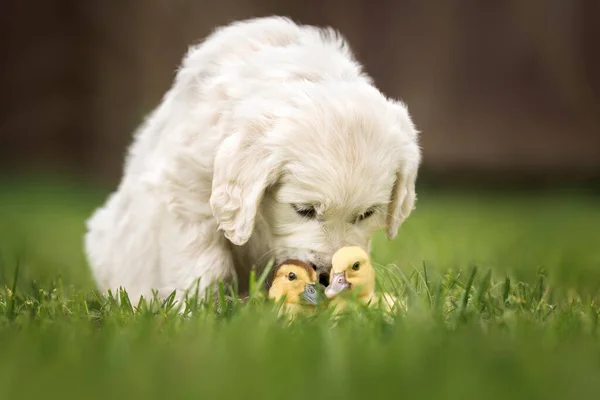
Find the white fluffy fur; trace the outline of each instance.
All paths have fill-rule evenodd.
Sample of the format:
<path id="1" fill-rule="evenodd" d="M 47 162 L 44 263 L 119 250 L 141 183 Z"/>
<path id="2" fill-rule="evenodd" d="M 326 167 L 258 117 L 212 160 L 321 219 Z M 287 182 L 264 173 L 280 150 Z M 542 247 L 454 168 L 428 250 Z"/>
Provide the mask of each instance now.
<path id="1" fill-rule="evenodd" d="M 251 266 L 261 266 L 270 259 L 298 258 L 314 264 L 320 273 L 328 270 L 332 253 L 341 246 L 350 244 L 369 249 L 372 233 L 385 227 L 391 239 L 413 209 L 420 154 L 416 131 L 404 105 L 381 94 L 362 71 L 343 38 L 335 31 L 297 25 L 285 18 L 271 17 L 237 22 L 216 31 L 201 44 L 189 49 L 172 87 L 135 135 L 127 156 L 122 180 L 117 190 L 90 219 L 84 245 L 99 289 L 126 288 L 133 300 L 156 289 L 163 296 L 176 289 L 180 294 L 200 280 L 201 294 L 212 282 L 237 276 L 243 289 Z M 292 204 L 316 206 L 317 215 L 313 220 L 299 215 Z M 377 212 L 360 222 L 357 217 L 373 206 Z"/>

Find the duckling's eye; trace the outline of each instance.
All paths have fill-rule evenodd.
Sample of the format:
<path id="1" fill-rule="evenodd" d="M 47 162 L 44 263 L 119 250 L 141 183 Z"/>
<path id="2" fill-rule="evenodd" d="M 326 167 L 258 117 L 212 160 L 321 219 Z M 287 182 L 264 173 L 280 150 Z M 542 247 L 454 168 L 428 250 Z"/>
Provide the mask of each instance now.
<path id="1" fill-rule="evenodd" d="M 291 281 L 295 280 L 297 277 L 295 273 L 291 272 L 290 272 L 288 276 L 288 279 Z"/>
<path id="2" fill-rule="evenodd" d="M 293 205 L 293 207 L 297 214 L 305 218 L 310 219 L 314 219 L 316 216 L 316 210 L 313 206 L 301 205 Z"/>
<path id="3" fill-rule="evenodd" d="M 352 266 L 352 270 L 356 271 L 359 270 L 360 266 L 360 263 L 359 262 L 355 262 Z"/>

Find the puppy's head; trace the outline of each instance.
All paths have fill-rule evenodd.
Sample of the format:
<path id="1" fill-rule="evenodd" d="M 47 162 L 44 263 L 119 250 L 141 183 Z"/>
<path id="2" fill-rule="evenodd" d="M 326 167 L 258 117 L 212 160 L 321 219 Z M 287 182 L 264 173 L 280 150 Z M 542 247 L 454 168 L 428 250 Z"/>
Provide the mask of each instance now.
<path id="1" fill-rule="evenodd" d="M 268 232 L 261 232 L 261 237 L 267 237 L 276 261 L 293 258 L 311 263 L 326 281 L 333 253 L 342 246 L 356 245 L 368 250 L 373 232 L 385 228 L 390 239 L 395 237 L 399 226 L 412 211 L 415 199 L 415 184 L 420 157 L 416 131 L 406 109 L 401 103 L 387 99 L 371 85 L 354 83 L 340 84 L 333 85 L 318 84 L 305 91 L 297 90 L 282 98 L 279 105 L 274 98 L 272 104 L 241 125 L 239 131 L 228 137 L 219 150 L 216 158 L 211 205 L 220 228 L 232 243 L 240 246 L 246 244 L 253 233 L 257 214 Z"/>

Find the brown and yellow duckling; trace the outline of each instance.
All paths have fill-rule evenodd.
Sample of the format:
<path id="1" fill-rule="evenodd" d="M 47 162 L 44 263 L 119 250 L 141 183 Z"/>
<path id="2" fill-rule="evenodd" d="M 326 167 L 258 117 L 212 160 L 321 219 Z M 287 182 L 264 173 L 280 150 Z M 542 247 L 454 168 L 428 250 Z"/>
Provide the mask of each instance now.
<path id="1" fill-rule="evenodd" d="M 289 313 L 293 315 L 300 313 L 310 313 L 315 311 L 318 303 L 317 280 L 317 273 L 310 265 L 298 260 L 287 260 L 278 266 L 275 271 L 273 280 L 268 293 L 269 298 L 277 302 L 284 297 L 286 297 L 279 313 Z"/>
<path id="2" fill-rule="evenodd" d="M 375 271 L 368 255 L 362 248 L 355 246 L 348 246 L 340 249 L 336 252 L 332 258 L 332 268 L 330 274 L 330 282 L 325 290 L 325 294 L 330 300 L 329 306 L 335 308 L 337 312 L 347 309 L 349 299 L 344 295 L 349 294 L 354 295 L 359 302 L 365 304 L 372 306 L 381 306 L 388 312 L 393 310 L 399 303 L 396 297 L 387 293 L 375 293 Z"/>

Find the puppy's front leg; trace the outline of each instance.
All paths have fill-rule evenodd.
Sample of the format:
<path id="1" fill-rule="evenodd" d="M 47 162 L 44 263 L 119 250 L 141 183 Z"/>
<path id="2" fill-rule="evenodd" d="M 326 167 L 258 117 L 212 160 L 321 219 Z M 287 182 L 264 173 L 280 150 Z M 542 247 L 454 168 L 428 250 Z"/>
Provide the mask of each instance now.
<path id="1" fill-rule="evenodd" d="M 160 297 L 166 297 L 176 289 L 176 300 L 183 301 L 187 295 L 193 295 L 197 292 L 202 300 L 210 287 L 222 280 L 230 283 L 234 275 L 234 266 L 227 239 L 218 232 L 214 221 L 191 222 L 174 219 L 164 226 L 161 237 L 161 270 L 163 286 L 159 291 Z"/>

